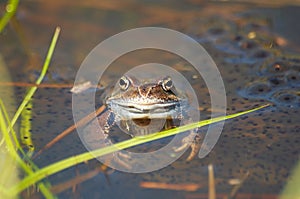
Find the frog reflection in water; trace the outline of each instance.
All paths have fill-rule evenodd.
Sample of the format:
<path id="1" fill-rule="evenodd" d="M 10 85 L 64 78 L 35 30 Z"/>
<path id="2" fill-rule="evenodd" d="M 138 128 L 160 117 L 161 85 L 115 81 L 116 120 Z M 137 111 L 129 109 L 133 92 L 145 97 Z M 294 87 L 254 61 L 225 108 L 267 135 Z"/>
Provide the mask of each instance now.
<path id="1" fill-rule="evenodd" d="M 129 76 L 127 75 L 120 78 L 116 89 L 104 99 L 108 110 L 99 116 L 98 120 L 105 135 L 105 142 L 112 143 L 109 137 L 110 130 L 117 122 L 118 125 L 123 131 L 132 136 L 138 136 L 157 132 L 163 129 L 169 129 L 175 126 L 175 120 L 180 121 L 185 117 L 188 104 L 187 96 L 177 90 L 176 89 L 172 81 L 171 77 L 168 76 L 154 81 L 145 81 L 141 82 L 133 76 Z M 182 140 L 182 145 L 173 150 L 176 151 L 180 151 L 191 145 L 191 150 L 190 154 L 187 158 L 188 161 L 194 158 L 200 147 L 200 136 L 195 129 L 192 133 Z M 115 161 L 126 164 L 122 159 L 121 155 L 117 153 L 114 157 Z"/>

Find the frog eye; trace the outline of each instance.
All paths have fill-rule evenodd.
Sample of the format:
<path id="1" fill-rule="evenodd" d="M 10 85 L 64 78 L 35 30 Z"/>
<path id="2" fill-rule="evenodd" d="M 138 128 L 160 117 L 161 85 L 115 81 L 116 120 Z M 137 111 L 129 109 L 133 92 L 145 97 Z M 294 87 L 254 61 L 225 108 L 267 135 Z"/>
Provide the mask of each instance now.
<path id="1" fill-rule="evenodd" d="M 122 90 L 127 90 L 130 84 L 130 83 L 129 79 L 125 76 L 121 77 L 119 81 L 119 85 Z"/>
<path id="2" fill-rule="evenodd" d="M 173 82 L 171 78 L 172 77 L 167 77 L 163 79 L 162 82 L 162 87 L 165 91 L 169 91 L 173 86 Z"/>

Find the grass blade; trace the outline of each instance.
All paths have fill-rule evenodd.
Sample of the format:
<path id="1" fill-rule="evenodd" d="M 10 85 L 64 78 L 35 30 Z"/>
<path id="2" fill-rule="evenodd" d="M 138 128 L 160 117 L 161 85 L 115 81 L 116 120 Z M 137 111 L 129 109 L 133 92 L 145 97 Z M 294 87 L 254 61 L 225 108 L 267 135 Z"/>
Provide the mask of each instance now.
<path id="1" fill-rule="evenodd" d="M 19 0 L 9 0 L 7 5 L 6 6 L 6 11 L 4 15 L 0 20 L 0 33 L 1 33 L 10 20 L 14 15 L 16 11 L 18 6 Z"/>
<path id="2" fill-rule="evenodd" d="M 163 138 L 170 136 L 196 128 L 205 126 L 214 123 L 241 116 L 242 115 L 250 113 L 269 106 L 268 104 L 249 110 L 226 116 L 223 116 L 190 124 L 176 128 L 164 131 L 154 134 L 136 137 L 110 146 L 95 150 L 91 152 L 87 152 L 82 154 L 65 159 L 45 167 L 41 169 L 35 173 L 25 178 L 16 186 L 11 188 L 10 191 L 13 193 L 17 193 L 32 185 L 48 176 L 52 175 L 58 172 L 75 165 L 92 159 L 96 157 L 102 156 L 107 154 L 112 153 L 121 149 L 124 149 L 144 143 Z"/>
<path id="3" fill-rule="evenodd" d="M 38 171 L 39 168 L 33 164 L 20 146 L 19 142 L 13 129 L 13 127 L 19 117 L 24 109 L 28 104 L 38 87 L 34 86 L 29 89 L 26 94 L 24 99 L 13 117 L 12 122 L 7 119 L 7 122 L 3 121 L 4 117 L 2 113 L 2 110 L 5 116 L 5 110 L 3 105 L 0 112 L 1 126 L 1 130 L 4 136 L 4 138 L 9 149 L 10 154 L 17 162 L 29 176 L 34 174 L 34 171 Z M 54 34 L 47 54 L 41 73 L 39 77 L 36 81 L 36 85 L 40 84 L 44 78 L 48 69 L 55 47 L 57 42 L 60 31 L 60 27 L 57 27 Z M 38 183 L 38 187 L 45 197 L 46 198 L 55 198 L 55 197 L 48 188 L 47 184 L 42 183 Z M 19 150 L 23 155 L 25 159 L 29 164 L 26 164 L 24 160 L 23 161 L 16 151 Z M 8 191 L 7 193 L 12 196 L 19 194 L 16 192 L 12 192 Z M 12 140 L 9 134 L 11 130 Z M 7 129 L 5 124 L 9 127 Z"/>
<path id="4" fill-rule="evenodd" d="M 41 73 L 39 77 L 36 81 L 35 83 L 38 85 L 41 83 L 45 76 L 47 71 L 53 54 L 58 38 L 60 31 L 60 27 L 57 27 L 54 34 L 45 60 Z M 15 114 L 12 120 L 11 119 L 11 124 L 9 127 L 8 133 L 12 129 L 17 120 L 25 107 L 31 99 L 35 92 L 36 92 L 37 88 L 38 87 L 34 86 L 29 89 L 25 97 Z M 15 134 L 13 134 L 14 140 L 17 140 L 17 138 Z M 18 148 L 21 146 L 17 146 Z"/>

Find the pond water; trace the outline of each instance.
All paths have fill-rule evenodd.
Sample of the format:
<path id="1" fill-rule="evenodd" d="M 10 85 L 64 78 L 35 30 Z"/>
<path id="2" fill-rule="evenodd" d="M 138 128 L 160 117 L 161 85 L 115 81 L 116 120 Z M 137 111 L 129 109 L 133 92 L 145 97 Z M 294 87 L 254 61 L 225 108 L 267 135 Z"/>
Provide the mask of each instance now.
<path id="1" fill-rule="evenodd" d="M 75 166 L 51 176 L 47 179 L 53 186 L 52 191 L 61 198 L 208 198 L 208 165 L 213 164 L 217 198 L 223 198 L 231 193 L 234 187 L 230 182 L 245 179 L 238 190 L 237 198 L 277 198 L 287 182 L 293 168 L 299 159 L 300 143 L 299 113 L 300 109 L 300 44 L 298 38 L 300 27 L 298 22 L 300 6 L 282 1 L 266 4 L 246 2 L 216 1 L 209 2 L 190 0 L 180 2 L 162 1 L 140 1 L 104 2 L 84 1 L 71 3 L 65 0 L 43 2 L 37 1 L 21 2 L 15 19 L 0 36 L 0 52 L 9 69 L 14 82 L 31 82 L 38 77 L 55 26 L 61 26 L 61 34 L 49 70 L 43 83 L 61 85 L 61 88 L 39 88 L 33 99 L 31 123 L 31 133 L 36 152 L 64 130 L 73 124 L 71 87 L 75 79 L 76 73 L 85 57 L 97 44 L 111 36 L 125 30 L 148 26 L 170 28 L 188 35 L 203 45 L 217 65 L 223 79 L 226 91 L 227 107 L 227 114 L 247 110 L 257 106 L 272 103 L 272 107 L 231 120 L 226 121 L 221 136 L 212 151 L 204 158 L 186 162 L 187 152 L 179 159 L 170 165 L 160 170 L 141 174 L 126 173 L 108 168 L 103 172 L 99 169 L 102 164 L 94 160 Z M 105 87 L 116 82 L 119 77 L 135 66 L 147 63 L 160 63 L 170 66 L 183 74 L 193 87 L 197 96 L 202 119 L 210 117 L 210 95 L 203 80 L 187 61 L 171 53 L 148 49 L 129 53 L 115 60 L 102 77 L 100 84 Z M 86 151 L 77 133 L 73 132 L 45 151 L 34 161 L 40 168 L 63 159 Z M 193 191 L 143 187 L 144 182 L 150 182 L 182 185 L 186 184 L 197 185 L 197 189 Z M 19 104 L 23 98 L 26 87 L 16 86 L 14 97 Z M 25 198 L 42 198 L 40 193 L 32 190 L 21 194 Z M 104 90 L 99 90 L 96 100 L 98 106 L 102 105 L 100 98 Z M 162 143 L 154 142 L 148 146 Z M 91 70 L 86 74 L 95 72 Z"/>

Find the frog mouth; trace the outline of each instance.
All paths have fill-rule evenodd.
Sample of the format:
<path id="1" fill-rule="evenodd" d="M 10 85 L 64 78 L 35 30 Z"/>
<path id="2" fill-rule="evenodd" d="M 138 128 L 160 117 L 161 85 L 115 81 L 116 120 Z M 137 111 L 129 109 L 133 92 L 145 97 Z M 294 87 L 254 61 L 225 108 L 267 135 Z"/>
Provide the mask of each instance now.
<path id="1" fill-rule="evenodd" d="M 154 119 L 155 118 L 177 117 L 182 114 L 181 113 L 182 108 L 180 103 L 178 102 L 153 103 L 146 103 L 140 104 L 142 103 L 121 102 L 116 102 L 108 104 L 112 111 L 121 117 L 127 119 L 134 119 L 145 118 L 145 117 Z"/>

